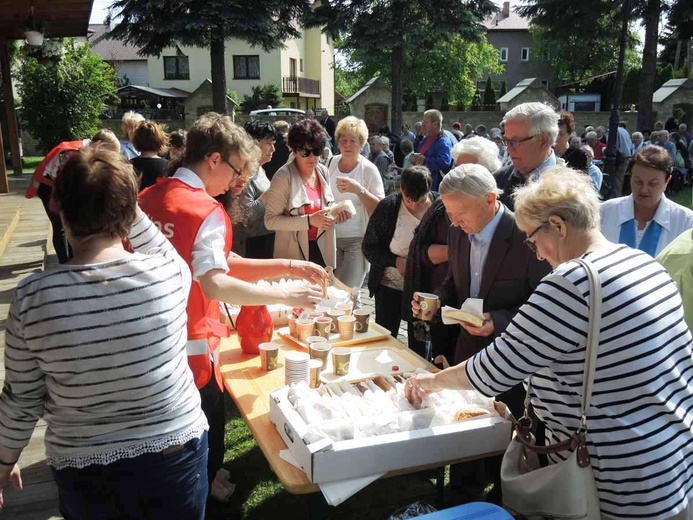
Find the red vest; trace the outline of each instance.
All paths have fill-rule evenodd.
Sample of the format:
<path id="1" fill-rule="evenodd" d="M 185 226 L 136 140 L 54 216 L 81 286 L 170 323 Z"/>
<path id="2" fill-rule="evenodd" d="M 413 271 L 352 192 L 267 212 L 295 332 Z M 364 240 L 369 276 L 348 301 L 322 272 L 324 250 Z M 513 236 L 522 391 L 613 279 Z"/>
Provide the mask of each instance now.
<path id="1" fill-rule="evenodd" d="M 139 205 L 171 243 L 190 268 L 192 274 L 192 249 L 199 229 L 207 217 L 215 210 L 223 207 L 210 196 L 204 189 L 192 187 L 177 178 L 158 178 L 156 184 L 142 191 L 139 196 Z M 220 322 L 219 302 L 206 297 L 199 283 L 193 279 L 187 305 L 187 320 L 188 341 L 186 345 L 189 366 L 192 370 L 197 388 L 201 388 L 209 382 L 212 372 L 211 359 L 214 359 L 215 378 L 221 390 L 223 385 L 218 361 L 220 338 L 229 336 L 229 328 Z M 221 211 L 224 215 L 226 226 L 224 253 L 228 256 L 232 243 L 232 224 L 225 211 Z"/>
<path id="2" fill-rule="evenodd" d="M 62 152 L 68 150 L 76 150 L 82 148 L 83 144 L 82 140 L 70 141 L 63 142 L 51 149 L 42 161 L 37 166 L 32 176 L 32 179 L 26 191 L 25 196 L 27 198 L 32 198 L 37 195 L 40 184 L 45 184 L 52 188 L 53 184 L 53 179 L 44 175 L 46 168 L 51 162 L 55 158 Z"/>

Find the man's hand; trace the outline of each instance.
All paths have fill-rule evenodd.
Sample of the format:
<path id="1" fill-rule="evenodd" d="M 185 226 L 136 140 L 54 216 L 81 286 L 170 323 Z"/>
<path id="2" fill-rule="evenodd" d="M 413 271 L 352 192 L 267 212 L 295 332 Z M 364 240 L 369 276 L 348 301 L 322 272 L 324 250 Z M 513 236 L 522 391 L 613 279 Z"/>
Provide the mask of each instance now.
<path id="1" fill-rule="evenodd" d="M 490 313 L 484 313 L 484 324 L 480 327 L 476 327 L 470 324 L 465 322 L 461 322 L 462 327 L 471 335 L 475 336 L 486 337 L 493 335 L 495 329 L 493 321 Z"/>
<path id="2" fill-rule="evenodd" d="M 3 489 L 11 483 L 16 490 L 23 490 L 23 485 L 19 466 L 16 463 L 11 469 L 3 466 L 0 472 L 0 509 L 5 506 L 4 502 Z"/>
<path id="3" fill-rule="evenodd" d="M 421 308 L 419 301 L 420 296 L 418 292 L 413 293 L 413 298 L 411 302 L 412 308 L 412 317 L 422 319 L 420 318 Z M 433 311 L 433 315 L 437 314 L 440 308 L 440 300 L 436 300 L 434 305 L 437 307 Z"/>
<path id="4" fill-rule="evenodd" d="M 312 308 L 317 304 L 323 300 L 323 291 L 316 285 L 307 286 L 303 285 L 297 286 L 291 285 L 283 288 L 284 296 L 282 303 L 289 307 Z"/>
<path id="5" fill-rule="evenodd" d="M 320 266 L 312 262 L 293 260 L 292 263 L 291 275 L 309 282 L 312 284 L 317 284 L 324 287 L 329 282 L 329 274 Z"/>
<path id="6" fill-rule="evenodd" d="M 309 215 L 309 219 L 311 226 L 324 229 L 329 228 L 333 226 L 335 222 L 335 218 L 329 215 L 329 209 L 323 209 Z"/>

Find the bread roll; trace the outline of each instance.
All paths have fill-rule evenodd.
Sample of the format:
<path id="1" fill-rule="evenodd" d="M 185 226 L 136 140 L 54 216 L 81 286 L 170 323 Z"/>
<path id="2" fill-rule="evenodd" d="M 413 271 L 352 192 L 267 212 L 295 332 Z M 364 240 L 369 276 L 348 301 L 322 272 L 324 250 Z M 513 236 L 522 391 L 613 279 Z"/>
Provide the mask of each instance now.
<path id="1" fill-rule="evenodd" d="M 454 422 L 458 422 L 491 414 L 488 410 L 482 408 L 474 407 L 472 408 L 465 408 L 458 410 L 455 415 Z"/>

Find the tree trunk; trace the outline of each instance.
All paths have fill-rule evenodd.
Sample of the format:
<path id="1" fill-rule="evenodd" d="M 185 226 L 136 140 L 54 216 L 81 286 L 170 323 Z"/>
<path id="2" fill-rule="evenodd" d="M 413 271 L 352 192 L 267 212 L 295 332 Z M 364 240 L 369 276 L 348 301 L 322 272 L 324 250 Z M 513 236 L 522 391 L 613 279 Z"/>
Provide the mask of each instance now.
<path id="1" fill-rule="evenodd" d="M 647 6 L 644 14 L 645 28 L 645 38 L 644 43 L 638 102 L 638 118 L 637 129 L 642 130 L 646 128 L 652 128 L 652 98 L 654 91 L 656 76 L 657 52 L 659 18 L 661 13 L 661 0 L 647 0 Z"/>
<path id="2" fill-rule="evenodd" d="M 212 98 L 214 111 L 223 114 L 227 114 L 226 99 L 226 85 L 225 62 L 225 41 L 223 37 L 213 38 L 210 44 L 211 71 L 212 91 Z"/>
<path id="3" fill-rule="evenodd" d="M 402 121 L 402 93 L 403 79 L 402 72 L 403 50 L 403 42 L 400 41 L 392 50 L 392 82 L 391 115 L 391 132 L 399 136 Z"/>

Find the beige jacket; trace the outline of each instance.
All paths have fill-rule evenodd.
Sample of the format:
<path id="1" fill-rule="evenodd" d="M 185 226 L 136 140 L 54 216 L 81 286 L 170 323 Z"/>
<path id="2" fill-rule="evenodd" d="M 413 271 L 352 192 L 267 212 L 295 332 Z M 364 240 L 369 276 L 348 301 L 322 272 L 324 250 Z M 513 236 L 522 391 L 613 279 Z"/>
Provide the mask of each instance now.
<path id="1" fill-rule="evenodd" d="M 295 164 L 290 162 L 277 171 L 271 181 L 270 188 L 261 196 L 265 206 L 265 225 L 267 229 L 275 231 L 274 252 L 274 258 L 289 258 L 301 260 L 307 260 L 309 255 L 308 218 L 304 211 L 304 206 L 311 204 Z M 333 226 L 329 229 L 318 229 L 318 236 L 317 243 L 327 266 L 336 267 L 336 251 L 335 230 Z M 322 190 L 322 200 L 323 208 L 329 207 L 335 202 L 327 178 L 327 170 L 323 165 L 318 164 L 318 175 Z"/>

